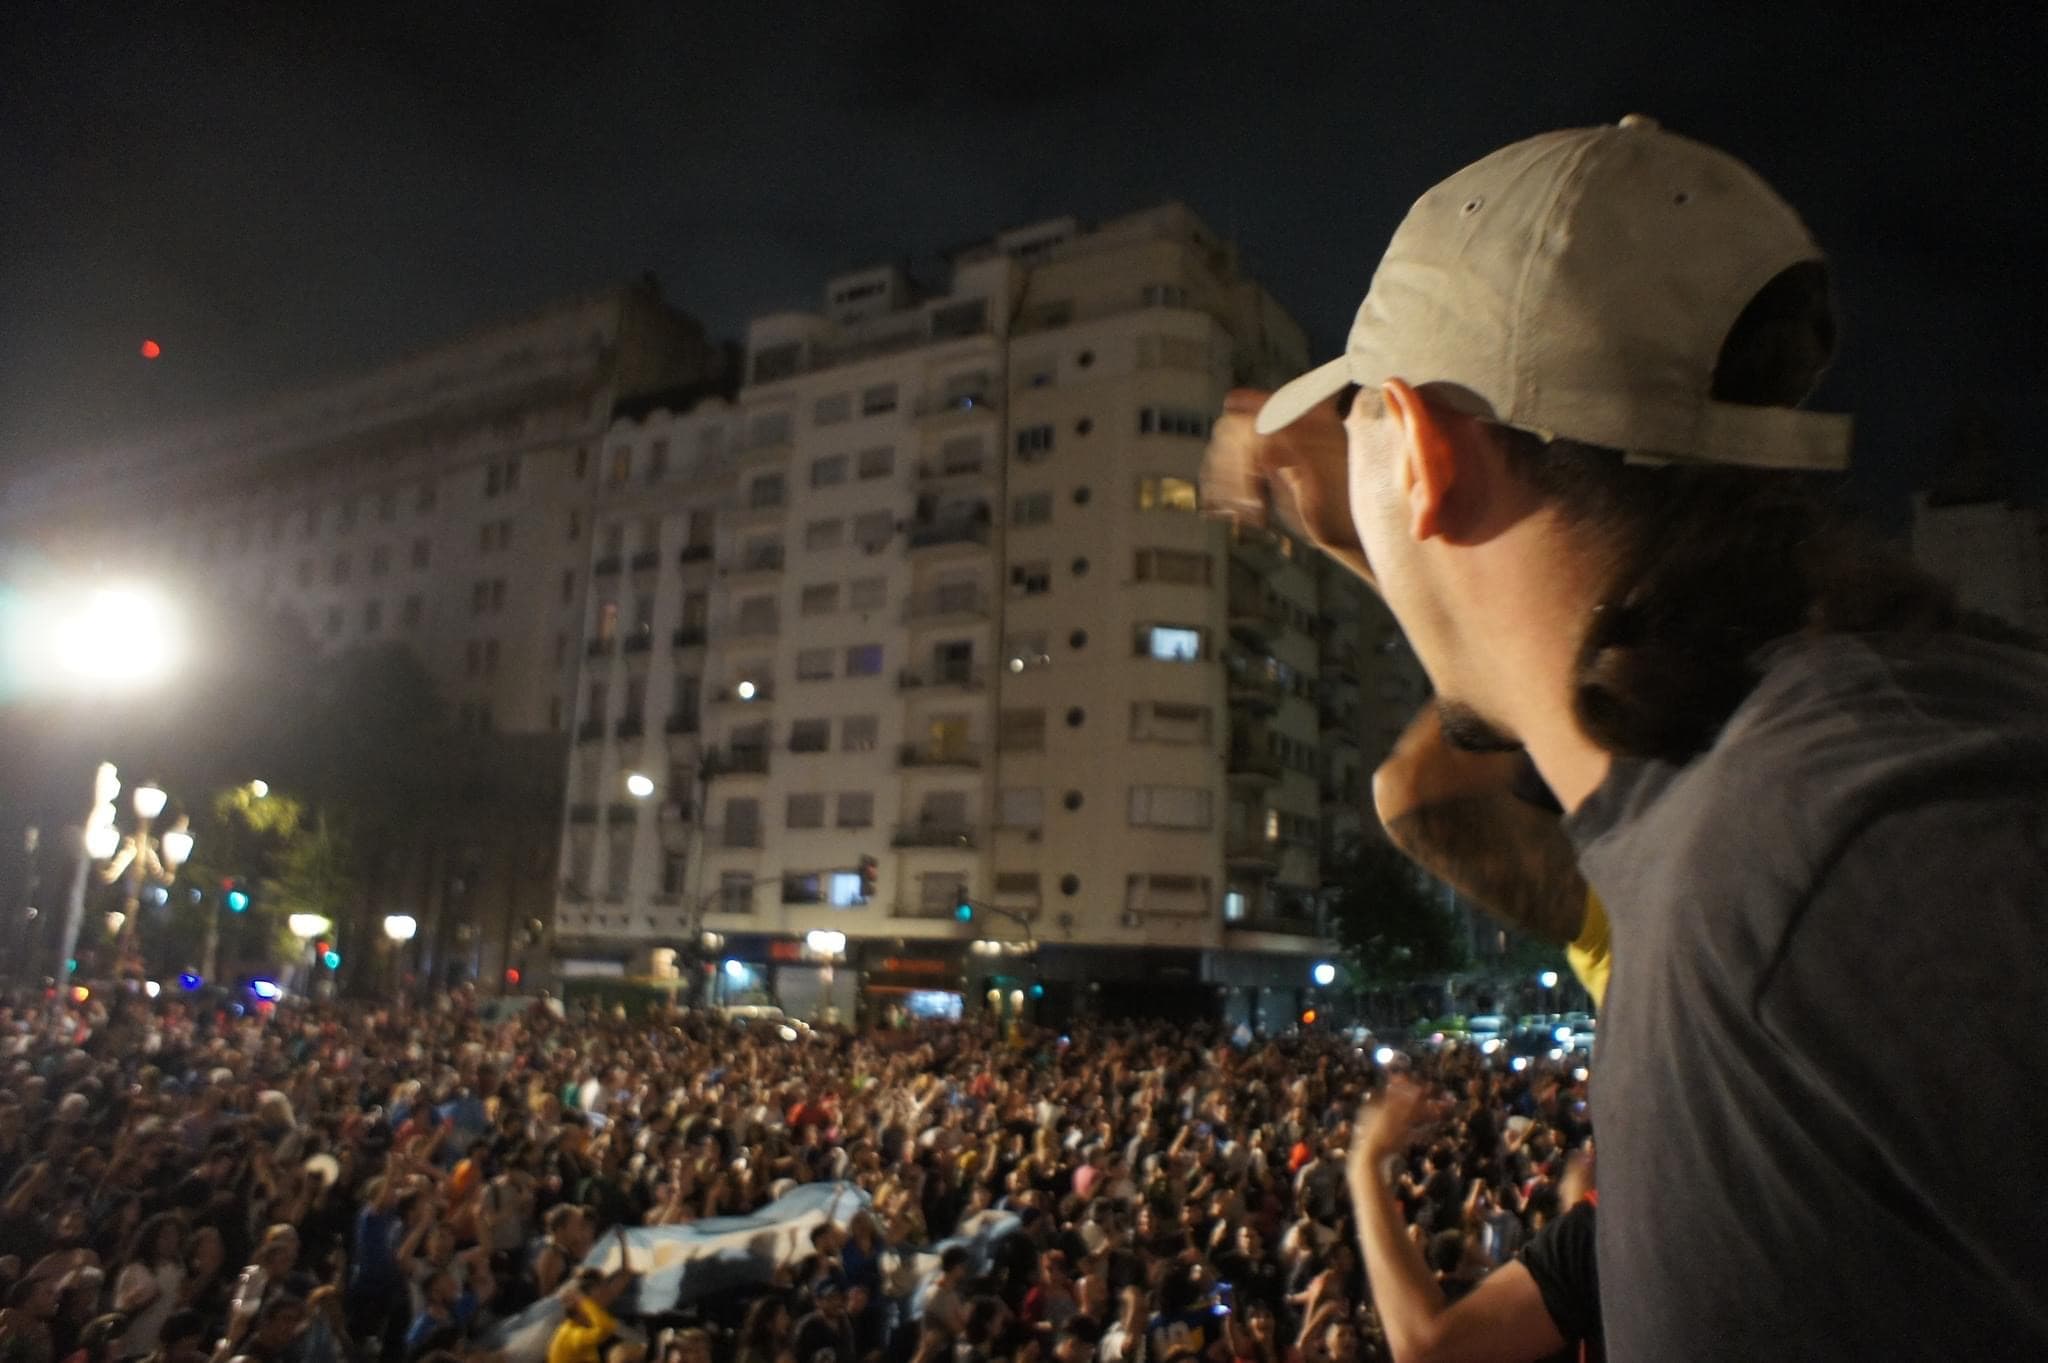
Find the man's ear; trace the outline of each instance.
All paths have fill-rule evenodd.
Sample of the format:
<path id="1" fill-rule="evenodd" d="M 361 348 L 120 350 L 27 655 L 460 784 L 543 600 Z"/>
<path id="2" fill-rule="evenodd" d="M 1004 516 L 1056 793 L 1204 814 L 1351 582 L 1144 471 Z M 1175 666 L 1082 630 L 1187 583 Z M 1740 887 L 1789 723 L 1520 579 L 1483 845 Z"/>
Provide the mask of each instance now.
<path id="1" fill-rule="evenodd" d="M 1391 378 L 1382 383 L 1382 392 L 1389 415 L 1398 425 L 1401 437 L 1396 487 L 1406 502 L 1411 536 L 1418 542 L 1443 535 L 1446 505 L 1457 480 L 1456 445 L 1445 416 L 1433 410 L 1417 391 L 1403 379 Z"/>

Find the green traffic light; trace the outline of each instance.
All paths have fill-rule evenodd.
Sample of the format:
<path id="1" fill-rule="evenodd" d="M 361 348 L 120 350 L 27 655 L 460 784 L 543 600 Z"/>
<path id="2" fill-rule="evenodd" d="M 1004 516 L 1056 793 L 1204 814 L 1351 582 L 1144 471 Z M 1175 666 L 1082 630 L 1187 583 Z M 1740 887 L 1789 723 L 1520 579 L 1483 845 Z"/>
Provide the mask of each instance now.
<path id="1" fill-rule="evenodd" d="M 239 914 L 247 909 L 250 901 L 246 892 L 238 889 L 229 892 L 226 897 L 226 905 L 231 912 Z"/>
<path id="2" fill-rule="evenodd" d="M 337 970 L 341 963 L 341 954 L 330 949 L 322 956 L 322 962 L 328 970 Z"/>
<path id="3" fill-rule="evenodd" d="M 956 906 L 955 913 L 956 920 L 964 923 L 972 920 L 974 916 L 974 909 L 971 903 L 963 901 Z"/>

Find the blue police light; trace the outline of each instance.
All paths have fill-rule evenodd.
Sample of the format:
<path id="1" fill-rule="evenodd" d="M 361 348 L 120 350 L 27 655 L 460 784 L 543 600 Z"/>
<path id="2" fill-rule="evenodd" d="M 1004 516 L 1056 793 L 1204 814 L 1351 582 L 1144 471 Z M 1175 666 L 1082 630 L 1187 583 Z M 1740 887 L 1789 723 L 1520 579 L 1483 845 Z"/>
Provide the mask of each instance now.
<path id="1" fill-rule="evenodd" d="M 179 975 L 179 983 L 182 989 L 188 992 L 196 991 L 201 988 L 204 982 L 201 976 L 195 973 L 186 972 Z"/>
<path id="2" fill-rule="evenodd" d="M 273 1001 L 281 997 L 282 991 L 278 985 L 267 979 L 258 978 L 251 981 L 249 986 L 250 992 L 259 999 Z"/>

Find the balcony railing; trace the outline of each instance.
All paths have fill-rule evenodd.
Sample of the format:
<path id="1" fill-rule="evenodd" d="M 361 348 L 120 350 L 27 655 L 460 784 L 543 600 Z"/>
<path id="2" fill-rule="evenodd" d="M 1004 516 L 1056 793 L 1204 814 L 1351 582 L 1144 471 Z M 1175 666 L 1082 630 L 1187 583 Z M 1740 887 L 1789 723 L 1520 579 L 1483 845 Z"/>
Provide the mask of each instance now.
<path id="1" fill-rule="evenodd" d="M 973 690 L 980 689 L 984 684 L 984 670 L 980 665 L 965 664 L 940 666 L 923 669 L 904 669 L 899 674 L 899 688 L 909 690 L 928 687 Z"/>
<path id="2" fill-rule="evenodd" d="M 774 692 L 772 684 L 766 681 L 737 683 L 714 694 L 712 698 L 715 702 L 723 704 L 758 704 L 767 702 L 773 699 Z M 752 687 L 748 694 L 740 694 L 743 686 Z"/>
<path id="3" fill-rule="evenodd" d="M 1285 695 L 1284 687 L 1278 678 L 1261 669 L 1245 668 L 1227 668 L 1226 695 L 1231 704 L 1267 710 L 1277 707 Z"/>
<path id="4" fill-rule="evenodd" d="M 1262 637 L 1283 630 L 1286 625 L 1285 615 L 1277 603 L 1269 598 L 1247 592 L 1232 592 L 1228 598 L 1227 611 L 1227 623 L 1232 632 L 1249 633 Z"/>
<path id="5" fill-rule="evenodd" d="M 672 635 L 672 647 L 679 648 L 701 647 L 706 643 L 707 635 L 706 628 L 701 625 L 685 625 L 676 629 Z"/>
<path id="6" fill-rule="evenodd" d="M 988 596 L 980 590 L 969 592 L 949 591 L 931 592 L 913 596 L 906 601 L 903 614 L 906 622 L 916 622 L 986 618 L 991 605 Z"/>
<path id="7" fill-rule="evenodd" d="M 644 631 L 637 631 L 626 637 L 622 644 L 622 652 L 626 654 L 644 653 L 651 650 L 653 639 L 651 628 Z"/>
<path id="8" fill-rule="evenodd" d="M 586 647 L 586 656 L 593 658 L 605 656 L 610 652 L 614 641 L 606 636 L 588 640 Z"/>
<path id="9" fill-rule="evenodd" d="M 687 544 L 681 548 L 678 557 L 679 564 L 685 565 L 709 561 L 713 555 L 713 547 L 709 542 Z"/>
<path id="10" fill-rule="evenodd" d="M 586 720 L 578 727 L 577 734 L 578 740 L 582 742 L 594 741 L 603 737 L 606 731 L 606 722 L 601 719 Z"/>
<path id="11" fill-rule="evenodd" d="M 977 846 L 976 829 L 971 825 L 931 821 L 921 821 L 897 826 L 891 843 L 895 848 L 972 849 Z"/>
<path id="12" fill-rule="evenodd" d="M 706 772 L 711 775 L 766 775 L 769 770 L 769 748 L 764 744 L 737 744 L 707 754 L 705 760 Z"/>
<path id="13" fill-rule="evenodd" d="M 785 554 L 781 545 L 770 549 L 760 550 L 733 558 L 724 565 L 722 571 L 728 575 L 780 573 L 785 565 Z"/>
<path id="14" fill-rule="evenodd" d="M 619 573 L 623 567 L 623 555 L 610 554 L 598 558 L 593 566 L 593 572 L 597 575 L 610 575 Z"/>
<path id="15" fill-rule="evenodd" d="M 1281 843 L 1276 839 L 1269 839 L 1262 834 L 1233 836 L 1226 840 L 1225 857 L 1227 863 L 1237 866 L 1268 869 L 1277 868 L 1281 852 Z"/>
<path id="16" fill-rule="evenodd" d="M 676 713 L 668 716 L 664 726 L 665 732 L 670 735 L 688 735 L 698 733 L 700 728 L 699 717 L 694 713 Z"/>
<path id="17" fill-rule="evenodd" d="M 737 849 L 757 849 L 762 846 L 761 829 L 757 826 L 706 828 L 705 834 L 708 844 L 714 847 Z"/>
<path id="18" fill-rule="evenodd" d="M 901 746 L 899 753 L 899 765 L 908 768 L 930 767 L 979 768 L 981 764 L 981 752 L 978 745 L 963 743 L 941 744 L 923 744 L 909 743 Z"/>
<path id="19" fill-rule="evenodd" d="M 1000 403 L 994 394 L 989 391 L 948 395 L 935 395 L 922 398 L 915 404 L 914 414 L 921 418 L 940 418 L 971 413 L 1000 411 Z"/>
<path id="20" fill-rule="evenodd" d="M 916 550 L 967 544 L 986 546 L 990 535 L 990 525 L 984 520 L 961 518 L 925 521 L 913 520 L 908 531 L 907 540 L 909 549 Z"/>
<path id="21" fill-rule="evenodd" d="M 920 460 L 916 466 L 916 477 L 922 483 L 941 483 L 973 481 L 988 477 L 994 472 L 990 461 L 979 458 L 972 461 Z"/>
<path id="22" fill-rule="evenodd" d="M 1253 744 L 1234 744 L 1229 755 L 1227 770 L 1231 777 L 1272 781 L 1282 779 L 1284 768 L 1276 755 Z"/>
<path id="23" fill-rule="evenodd" d="M 630 716 L 619 719 L 615 726 L 615 735 L 622 739 L 629 739 L 641 737 L 644 731 L 643 720 L 637 716 Z"/>
<path id="24" fill-rule="evenodd" d="M 743 619 L 735 617 L 725 628 L 725 632 L 734 638 L 751 638 L 772 637 L 779 634 L 779 619 Z"/>

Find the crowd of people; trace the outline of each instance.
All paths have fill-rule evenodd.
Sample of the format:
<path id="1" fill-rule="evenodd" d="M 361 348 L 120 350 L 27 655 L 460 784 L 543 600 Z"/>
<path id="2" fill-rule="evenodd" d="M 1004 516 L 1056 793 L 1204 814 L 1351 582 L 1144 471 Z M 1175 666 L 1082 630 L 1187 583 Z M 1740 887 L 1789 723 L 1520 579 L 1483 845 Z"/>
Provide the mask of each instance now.
<path id="1" fill-rule="evenodd" d="M 551 1363 L 860 1363 L 867 1360 L 1359 1363 L 1384 1355 L 1346 1190 L 1346 1157 L 1359 1104 L 1385 1076 L 1370 1046 L 1339 1032 L 1252 1041 L 1194 1029 L 1102 1024 L 1059 1034 L 956 1025 L 908 1031 L 781 1033 L 702 1012 L 532 1014 L 492 1023 L 460 997 L 423 1011 L 335 1003 L 243 1008 L 118 993 L 74 1005 L 38 1001 L 7 1010 L 0 1104 L 0 1363 L 352 1363 L 439 1363 L 491 1354 L 491 1326 L 553 1295 L 567 1308 L 547 1347 Z M 1456 1047 L 1397 1060 L 1437 1087 L 1448 1106 L 1425 1140 L 1403 1147 L 1395 1184 L 1407 1233 L 1451 1301 L 1513 1256 L 1580 1195 L 1576 1151 L 1590 1140 L 1580 1073 L 1542 1062 L 1524 1071 Z M 630 1275 L 581 1267 L 614 1227 L 677 1225 L 759 1209 L 795 1186 L 831 1181 L 858 1186 L 857 1213 L 820 1226 L 771 1280 L 681 1303 L 645 1300 Z M 992 1208 L 1016 1218 L 982 1248 L 918 1255 Z"/>

